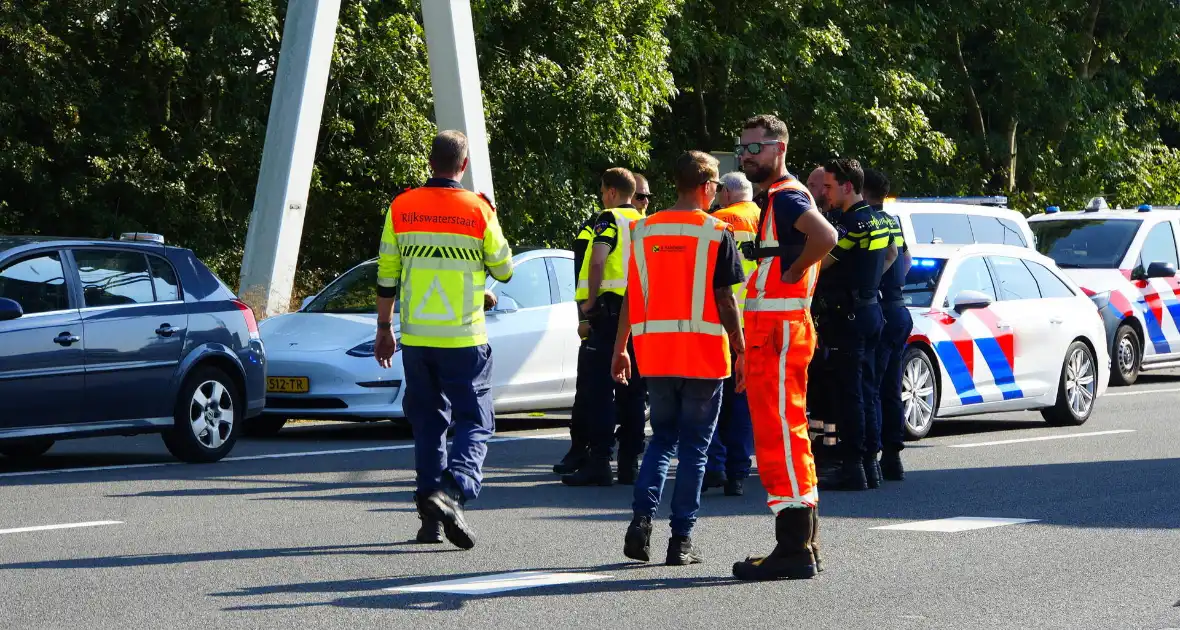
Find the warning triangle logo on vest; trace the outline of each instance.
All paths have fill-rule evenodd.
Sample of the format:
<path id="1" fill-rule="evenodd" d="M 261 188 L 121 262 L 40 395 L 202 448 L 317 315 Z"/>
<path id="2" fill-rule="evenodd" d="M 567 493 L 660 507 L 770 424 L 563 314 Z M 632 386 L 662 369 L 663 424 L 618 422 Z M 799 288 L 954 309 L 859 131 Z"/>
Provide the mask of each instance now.
<path id="1" fill-rule="evenodd" d="M 436 321 L 451 321 L 456 319 L 455 312 L 438 277 L 435 277 L 423 296 L 413 314 L 413 318 L 417 320 Z"/>

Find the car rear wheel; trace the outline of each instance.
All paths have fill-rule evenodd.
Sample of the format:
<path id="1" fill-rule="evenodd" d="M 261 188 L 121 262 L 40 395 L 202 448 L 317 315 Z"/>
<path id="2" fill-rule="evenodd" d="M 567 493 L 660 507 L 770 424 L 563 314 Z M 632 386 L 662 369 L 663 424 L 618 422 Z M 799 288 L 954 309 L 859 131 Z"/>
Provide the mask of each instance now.
<path id="1" fill-rule="evenodd" d="M 1054 406 L 1041 411 L 1043 417 L 1051 426 L 1076 426 L 1084 424 L 1092 413 L 1096 392 L 1096 372 L 1094 356 L 1087 345 L 1080 341 L 1074 341 L 1068 349 L 1060 378 L 1057 401 Z"/>
<path id="2" fill-rule="evenodd" d="M 212 367 L 200 367 L 187 377 L 180 390 L 174 415 L 174 426 L 163 434 L 165 445 L 172 454 L 183 461 L 193 463 L 206 463 L 219 461 L 231 450 L 238 436 L 239 414 L 243 407 L 236 385 L 223 371 Z"/>
<path id="3" fill-rule="evenodd" d="M 288 419 L 283 417 L 262 416 L 250 420 L 246 422 L 243 428 L 244 434 L 248 437 L 272 437 L 278 434 L 280 430 L 284 427 Z"/>
<path id="4" fill-rule="evenodd" d="M 1130 326 L 1124 324 L 1118 328 L 1115 335 L 1113 368 L 1111 372 L 1111 383 L 1120 386 L 1128 386 L 1136 382 L 1140 370 L 1141 350 L 1142 345 L 1134 329 Z"/>
<path id="5" fill-rule="evenodd" d="M 930 431 L 937 412 L 939 391 L 935 370 L 929 357 L 921 348 L 910 346 L 904 356 L 902 366 L 902 391 L 901 396 L 904 412 L 904 427 L 908 439 L 917 440 L 926 436 Z"/>
<path id="6" fill-rule="evenodd" d="M 0 453 L 10 459 L 17 461 L 27 461 L 35 459 L 39 457 L 45 453 L 55 444 L 54 440 L 46 438 L 29 438 L 0 442 Z"/>

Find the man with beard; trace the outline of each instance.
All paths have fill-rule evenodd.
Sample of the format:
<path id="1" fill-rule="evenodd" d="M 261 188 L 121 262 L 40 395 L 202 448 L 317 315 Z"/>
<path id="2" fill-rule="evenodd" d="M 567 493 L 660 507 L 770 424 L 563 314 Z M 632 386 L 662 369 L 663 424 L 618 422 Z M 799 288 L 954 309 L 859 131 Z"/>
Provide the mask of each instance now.
<path id="1" fill-rule="evenodd" d="M 748 179 L 761 187 L 765 195 L 753 257 L 758 260 L 757 270 L 748 281 L 744 320 L 747 348 L 746 383 L 760 477 L 768 494 L 767 505 L 775 516 L 776 547 L 768 556 L 748 558 L 733 565 L 734 577 L 746 580 L 809 579 L 818 572 L 818 490 L 806 415 L 807 373 L 817 343 L 809 309 L 820 262 L 837 243 L 836 230 L 822 217 L 806 187 L 787 172 L 785 161 L 788 139 L 787 125 L 773 115 L 762 115 L 746 120 L 736 154 Z"/>

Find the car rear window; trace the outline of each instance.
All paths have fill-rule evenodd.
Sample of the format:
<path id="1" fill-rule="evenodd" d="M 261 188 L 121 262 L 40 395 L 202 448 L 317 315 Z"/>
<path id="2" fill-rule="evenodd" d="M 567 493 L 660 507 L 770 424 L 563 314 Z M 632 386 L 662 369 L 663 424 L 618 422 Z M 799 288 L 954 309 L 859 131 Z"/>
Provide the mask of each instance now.
<path id="1" fill-rule="evenodd" d="M 1030 222 L 1030 226 L 1036 236 L 1038 251 L 1051 258 L 1062 268 L 1118 268 L 1143 221 L 1136 219 L 1068 219 Z"/>
<path id="2" fill-rule="evenodd" d="M 938 282 L 946 263 L 946 259 L 930 258 L 914 258 L 906 276 L 903 288 L 903 296 L 906 306 L 919 307 L 927 307 L 931 306 Z"/>
<path id="3" fill-rule="evenodd" d="M 914 232 L 914 240 L 918 243 L 971 244 L 1006 244 L 1028 247 L 1026 238 L 1019 224 L 1015 221 L 994 216 L 965 213 L 913 213 L 910 217 Z"/>

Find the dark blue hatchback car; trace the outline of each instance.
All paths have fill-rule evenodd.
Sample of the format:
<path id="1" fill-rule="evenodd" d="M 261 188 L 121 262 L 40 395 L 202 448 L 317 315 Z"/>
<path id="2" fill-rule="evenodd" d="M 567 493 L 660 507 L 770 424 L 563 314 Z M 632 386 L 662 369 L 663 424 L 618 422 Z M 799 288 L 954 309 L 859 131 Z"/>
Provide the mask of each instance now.
<path id="1" fill-rule="evenodd" d="M 189 250 L 164 245 L 158 235 L 131 234 L 114 241 L 0 236 L 0 453 L 12 458 L 33 458 L 47 451 L 57 439 L 160 432 L 170 453 L 187 462 L 215 462 L 230 452 L 246 419 L 261 413 L 265 402 L 265 354 L 252 311 Z"/>

